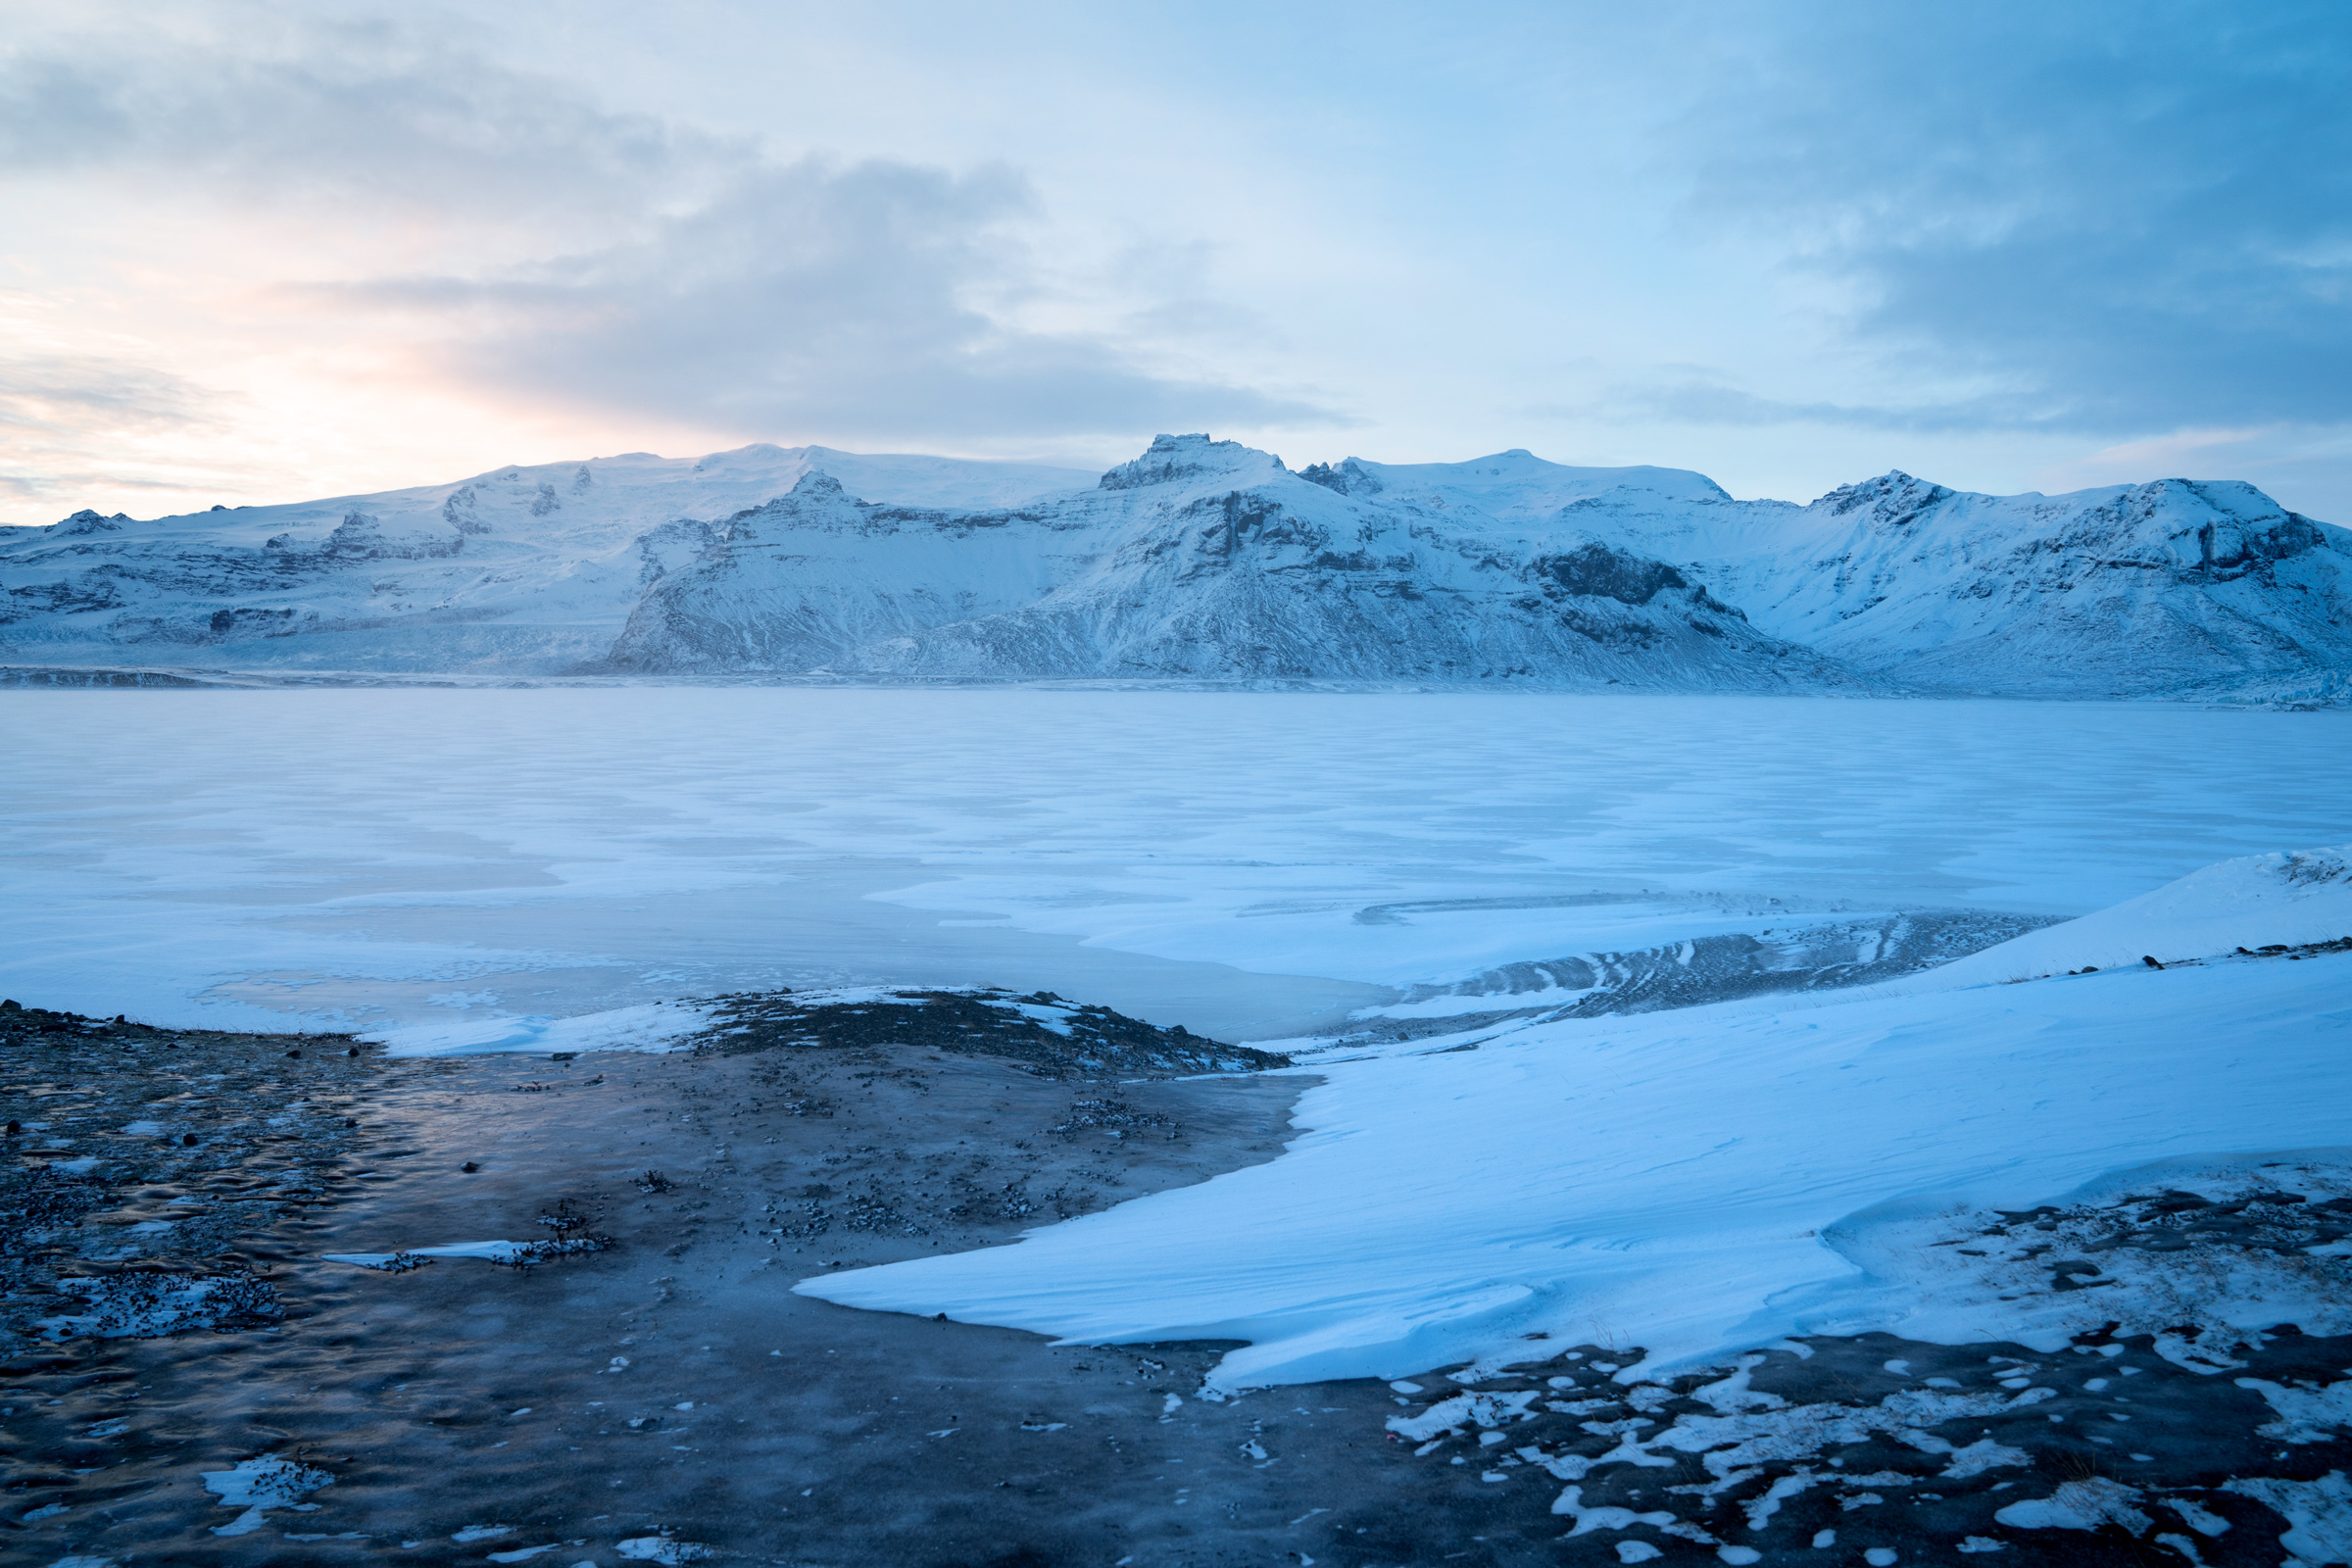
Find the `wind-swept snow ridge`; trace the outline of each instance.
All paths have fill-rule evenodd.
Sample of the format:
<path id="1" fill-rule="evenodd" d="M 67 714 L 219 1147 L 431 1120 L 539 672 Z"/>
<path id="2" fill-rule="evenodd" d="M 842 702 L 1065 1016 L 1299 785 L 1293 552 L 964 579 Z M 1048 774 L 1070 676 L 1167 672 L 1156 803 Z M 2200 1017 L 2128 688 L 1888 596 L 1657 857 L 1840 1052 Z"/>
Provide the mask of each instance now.
<path id="1" fill-rule="evenodd" d="M 1215 1375 L 1225 1387 L 1354 1376 L 1393 1377 L 1483 1355 L 1508 1359 L 1527 1334 L 1644 1347 L 1655 1363 L 1689 1362 L 1804 1332 L 1898 1331 L 1918 1338 L 2065 1343 L 2064 1315 L 1934 1272 L 1901 1276 L 1906 1248 L 1875 1246 L 1876 1228 L 1973 1205 L 2025 1210 L 2134 1165 L 2194 1158 L 2241 1170 L 2244 1152 L 2333 1147 L 2352 1123 L 2352 953 L 2157 970 L 2142 966 L 2049 982 L 1874 997 L 1773 1013 L 1733 1006 L 1535 1025 L 1455 1051 L 1326 1064 L 1295 1112 L 1298 1135 L 1278 1160 L 1035 1232 L 1017 1245 L 807 1280 L 796 1290 L 853 1306 L 949 1315 L 1097 1343 L 1213 1338 L 1249 1341 Z M 2278 1307 L 2231 1296 L 2226 1279 L 2199 1311 L 2242 1326 Z M 2132 1315 L 2132 1291 L 2095 1293 L 2107 1318 Z"/>
<path id="2" fill-rule="evenodd" d="M 757 445 L 689 463 L 645 455 L 503 468 L 455 484 L 143 521 L 87 513 L 0 541 L 0 661 L 21 664 L 333 673 L 763 675 L 868 680 L 1142 680 L 1477 684 L 1592 688 L 2193 695 L 2328 707 L 2352 690 L 2352 535 L 2287 512 L 2245 484 L 2169 480 L 2062 497 L 1967 495 L 1893 472 L 1806 505 L 1739 501 L 1689 469 L 1562 466 L 1518 449 L 1460 464 L 1386 465 L 1353 458 L 1294 472 L 1272 454 L 1197 434 L 1168 436 L 1100 476 L 1030 466 Z"/>
<path id="3" fill-rule="evenodd" d="M 2296 947 L 2352 937 L 2352 845 L 2241 858 L 2206 867 L 2133 899 L 2082 917 L 2034 931 L 1917 975 L 1890 982 L 1887 991 L 1916 993 L 2144 964 L 2146 958 L 2167 962 L 2278 947 Z"/>

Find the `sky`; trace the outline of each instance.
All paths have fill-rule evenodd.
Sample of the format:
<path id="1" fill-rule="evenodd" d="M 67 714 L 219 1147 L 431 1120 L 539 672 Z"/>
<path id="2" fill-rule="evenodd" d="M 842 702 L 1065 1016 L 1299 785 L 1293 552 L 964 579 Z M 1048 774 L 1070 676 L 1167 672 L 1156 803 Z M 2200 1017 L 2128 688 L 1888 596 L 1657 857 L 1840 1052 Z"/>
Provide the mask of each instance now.
<path id="1" fill-rule="evenodd" d="M 1696 467 L 1739 495 L 1803 499 L 1890 468 L 1996 494 L 2184 477 L 2248 479 L 2307 514 L 2352 524 L 2352 0 L 1929 5 L 1812 0 L 1519 4 L 802 4 L 789 0 L 503 0 L 497 5 L 0 0 L 0 523 L 49 523 L 83 506 L 140 516 L 453 480 L 500 466 L 646 451 L 684 457 L 758 441 L 1110 466 L 1163 431 L 1205 430 L 1309 461 L 1456 461 L 1518 446 L 1561 463 Z"/>

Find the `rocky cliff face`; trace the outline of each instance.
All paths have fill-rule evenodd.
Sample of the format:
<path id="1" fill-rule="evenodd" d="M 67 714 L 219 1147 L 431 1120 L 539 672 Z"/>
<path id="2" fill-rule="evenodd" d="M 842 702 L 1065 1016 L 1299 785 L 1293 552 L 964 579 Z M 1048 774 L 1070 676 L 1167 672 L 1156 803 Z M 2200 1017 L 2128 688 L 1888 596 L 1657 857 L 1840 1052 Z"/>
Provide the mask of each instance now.
<path id="1" fill-rule="evenodd" d="M 143 522 L 86 513 L 0 544 L 0 658 L 17 664 L 168 664 L 404 671 L 822 674 L 851 678 L 1353 681 L 1649 689 L 1972 691 L 2075 695 L 2342 692 L 2352 661 L 2352 534 L 2285 512 L 2248 485 L 2172 480 L 2061 497 L 1966 495 L 1895 472 L 1805 505 L 1735 501 L 1702 475 L 1665 468 L 1567 468 L 1516 451 L 1460 465 L 1390 466 L 1352 459 L 1293 473 L 1274 455 L 1200 436 L 1169 436 L 1095 480 L 1063 470 L 757 446 L 688 464 L 641 456 L 499 470 L 449 486 Z"/>

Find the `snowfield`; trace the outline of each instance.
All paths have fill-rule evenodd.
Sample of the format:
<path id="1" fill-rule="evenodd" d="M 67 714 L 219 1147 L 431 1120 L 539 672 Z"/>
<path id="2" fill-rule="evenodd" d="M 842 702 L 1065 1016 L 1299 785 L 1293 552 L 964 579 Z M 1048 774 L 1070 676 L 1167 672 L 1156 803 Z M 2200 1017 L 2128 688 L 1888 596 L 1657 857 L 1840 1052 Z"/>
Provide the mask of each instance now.
<path id="1" fill-rule="evenodd" d="M 1381 1058 L 1326 1061 L 1295 1115 L 1300 1134 L 1278 1160 L 1044 1229 L 1015 1245 L 808 1279 L 795 1289 L 839 1303 L 1017 1327 L 1086 1343 L 1244 1339 L 1211 1379 L 1222 1388 L 1406 1373 L 1473 1358 L 1495 1364 L 1549 1355 L 1530 1338 L 1645 1347 L 1645 1368 L 1686 1364 L 1802 1333 L 1886 1332 L 1938 1344 L 2007 1338 L 2046 1351 L 2110 1319 L 2138 1334 L 2200 1321 L 2254 1329 L 2292 1320 L 2319 1334 L 2352 1329 L 2352 1275 L 2333 1259 L 2281 1275 L 2214 1281 L 2198 1298 L 2131 1283 L 2079 1297 L 2000 1294 L 1938 1249 L 1976 1236 L 1969 1214 L 2211 1178 L 2295 1189 L 2295 1173 L 2253 1168 L 2322 1149 L 2341 1176 L 2352 1104 L 2352 954 L 2244 958 L 2232 950 L 2272 944 L 2283 920 L 2352 938 L 2352 871 L 2341 849 L 2235 859 L 2086 921 L 2092 947 L 2124 930 L 2178 960 L 2226 954 L 2198 965 L 1985 984 L 2027 956 L 1990 953 L 1916 980 L 1909 996 L 1855 995 L 1769 1012 L 1733 1004 L 1616 1019 L 1522 1024 Z M 2067 950 L 2062 925 L 2010 944 L 2039 955 Z"/>

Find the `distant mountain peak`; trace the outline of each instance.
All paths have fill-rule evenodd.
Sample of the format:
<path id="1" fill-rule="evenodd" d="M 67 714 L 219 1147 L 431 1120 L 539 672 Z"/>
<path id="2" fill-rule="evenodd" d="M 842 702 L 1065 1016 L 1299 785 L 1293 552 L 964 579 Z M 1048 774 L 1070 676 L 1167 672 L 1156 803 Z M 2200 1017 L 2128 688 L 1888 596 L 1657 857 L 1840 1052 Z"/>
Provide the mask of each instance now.
<path id="1" fill-rule="evenodd" d="M 1298 477 L 1345 495 L 1377 495 L 1387 488 L 1383 481 L 1369 471 L 1358 459 L 1349 457 L 1336 466 L 1326 464 L 1311 465 L 1298 472 Z"/>
<path id="2" fill-rule="evenodd" d="M 800 477 L 788 495 L 809 501 L 825 501 L 839 499 L 850 499 L 843 485 L 824 469 L 812 467 Z"/>
<path id="3" fill-rule="evenodd" d="M 103 532 L 120 531 L 122 524 L 132 521 L 126 514 L 119 513 L 110 517 L 105 516 L 85 507 L 52 526 L 55 532 L 68 535 L 82 535 Z"/>
<path id="4" fill-rule="evenodd" d="M 726 520 L 720 538 L 728 545 L 755 543 L 761 538 L 760 523 L 774 519 L 789 528 L 805 518 L 814 522 L 836 521 L 845 515 L 853 516 L 866 504 L 851 494 L 838 480 L 820 468 L 811 468 L 800 475 L 790 490 L 760 505 L 737 512 Z"/>
<path id="5" fill-rule="evenodd" d="M 1101 475 L 1099 489 L 1115 491 L 1247 473 L 1255 470 L 1255 477 L 1266 478 L 1288 471 L 1278 457 L 1234 441 L 1213 439 L 1203 432 L 1178 435 L 1158 434 L 1143 455 Z"/>
<path id="6" fill-rule="evenodd" d="M 1917 478 L 1899 469 L 1890 469 L 1881 476 L 1836 489 L 1812 504 L 1834 515 L 1842 515 L 1866 510 L 1875 523 L 1899 527 L 1959 493 L 1946 487 Z"/>

